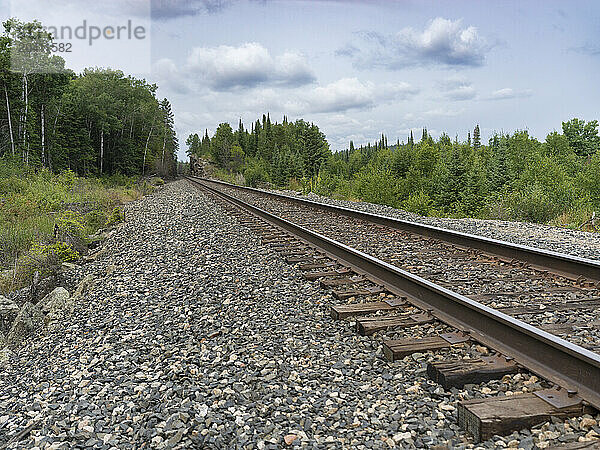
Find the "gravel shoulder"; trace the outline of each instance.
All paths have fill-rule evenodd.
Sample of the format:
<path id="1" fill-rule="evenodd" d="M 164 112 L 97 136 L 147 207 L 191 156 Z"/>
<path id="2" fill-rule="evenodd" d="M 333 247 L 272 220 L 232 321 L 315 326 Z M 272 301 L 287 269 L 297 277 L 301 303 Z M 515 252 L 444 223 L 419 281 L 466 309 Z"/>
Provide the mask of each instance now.
<path id="1" fill-rule="evenodd" d="M 418 354 L 390 364 L 382 358 L 381 339 L 357 336 L 350 321 L 332 321 L 329 316 L 330 295 L 318 287 L 318 282 L 306 282 L 298 272 L 202 193 L 183 180 L 169 184 L 155 194 L 127 206 L 126 221 L 105 243 L 100 257 L 72 273 L 75 281 L 91 275 L 95 283 L 75 305 L 73 314 L 57 326 L 24 342 L 0 370 L 0 447 L 30 427 L 29 431 L 9 444 L 8 448 L 280 448 L 290 445 L 305 448 L 429 448 L 436 445 L 458 448 L 474 447 L 456 426 L 456 402 L 462 399 L 533 390 L 541 383 L 526 373 L 491 384 L 447 391 L 426 379 L 426 361 L 442 358 L 444 354 Z M 537 429 L 487 441 L 481 447 L 515 446 L 524 448 L 547 447 L 551 443 L 568 442 L 600 434 L 597 424 L 584 427 L 580 419 L 547 423 Z M 467 346 L 457 351 L 463 356 L 476 357 L 482 348 Z"/>
<path id="2" fill-rule="evenodd" d="M 361 211 L 457 231 L 506 241 L 592 259 L 600 260 L 600 233 L 593 233 L 552 226 L 523 222 L 474 219 L 470 218 L 458 219 L 426 217 L 387 206 L 364 202 L 357 202 L 342 200 L 338 200 L 313 194 L 304 195 L 294 191 L 284 190 L 280 191 L 272 190 L 274 192 L 328 204 L 345 207 Z"/>

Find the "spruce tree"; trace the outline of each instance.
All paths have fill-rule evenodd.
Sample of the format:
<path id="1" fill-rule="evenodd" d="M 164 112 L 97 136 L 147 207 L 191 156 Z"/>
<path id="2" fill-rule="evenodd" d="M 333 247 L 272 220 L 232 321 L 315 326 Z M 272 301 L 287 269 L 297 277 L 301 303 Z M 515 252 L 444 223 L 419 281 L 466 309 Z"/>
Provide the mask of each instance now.
<path id="1" fill-rule="evenodd" d="M 473 146 L 475 150 L 478 150 L 481 146 L 480 133 L 480 129 L 478 124 L 477 124 L 474 129 L 473 138 Z"/>

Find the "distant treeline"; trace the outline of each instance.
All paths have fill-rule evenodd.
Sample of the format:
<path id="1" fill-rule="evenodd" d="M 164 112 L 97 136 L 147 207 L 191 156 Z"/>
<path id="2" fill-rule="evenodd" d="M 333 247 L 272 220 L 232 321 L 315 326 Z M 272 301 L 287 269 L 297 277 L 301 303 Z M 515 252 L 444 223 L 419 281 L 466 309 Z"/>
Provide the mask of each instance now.
<path id="1" fill-rule="evenodd" d="M 237 133 L 229 133 L 231 142 L 227 159 L 216 150 L 223 147 L 219 138 L 215 147 L 206 133 L 202 140 L 195 134 L 188 139 L 189 151 L 201 155 L 209 155 L 230 174 L 242 173 L 247 184 L 254 185 L 261 180 L 279 187 L 289 187 L 340 198 L 367 201 L 401 208 L 424 215 L 511 219 L 576 226 L 586 221 L 593 211 L 600 211 L 600 140 L 597 121 L 571 120 L 562 124 L 562 133 L 551 132 L 542 143 L 529 135 L 527 131 L 517 131 L 512 134 L 496 133 L 485 146 L 481 141 L 478 124 L 465 142 L 461 142 L 444 134 L 436 140 L 424 128 L 420 139 L 415 140 L 412 134 L 403 142 L 398 140 L 390 145 L 385 135 L 375 142 L 356 146 L 351 141 L 347 150 L 332 153 L 318 128 L 303 121 L 293 123 L 271 124 L 268 117 L 254 124 L 249 134 L 240 123 Z M 232 129 L 226 124 L 220 124 L 219 129 Z"/>
<path id="2" fill-rule="evenodd" d="M 209 157 L 227 172 L 243 174 L 246 182 L 252 185 L 262 182 L 270 182 L 279 186 L 285 186 L 290 180 L 316 177 L 324 161 L 332 155 L 324 135 L 316 125 L 300 120 L 289 122 L 285 116 L 282 123 L 272 123 L 268 113 L 252 124 L 249 131 L 240 120 L 236 131 L 227 123 L 221 123 L 212 138 L 205 132 L 202 138 L 197 134 L 190 135 L 186 142 L 188 146 L 188 155 Z"/>
<path id="3" fill-rule="evenodd" d="M 155 97 L 157 86 L 113 70 L 89 69 L 78 76 L 65 67 L 65 60 L 52 54 L 52 39 L 39 22 L 26 23 L 11 19 L 3 23 L 4 31 L 0 40 L 0 157 L 18 158 L 26 165 L 59 171 L 68 168 L 82 175 L 120 173 L 129 175 L 154 172 L 166 175 L 175 173 L 178 143 L 173 126 L 173 114 L 168 99 L 159 100 Z"/>

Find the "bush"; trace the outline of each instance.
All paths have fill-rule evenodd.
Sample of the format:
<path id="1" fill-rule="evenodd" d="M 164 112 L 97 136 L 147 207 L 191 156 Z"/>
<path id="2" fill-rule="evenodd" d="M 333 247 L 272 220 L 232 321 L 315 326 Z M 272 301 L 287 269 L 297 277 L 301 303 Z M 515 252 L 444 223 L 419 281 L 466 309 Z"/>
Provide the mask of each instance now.
<path id="1" fill-rule="evenodd" d="M 67 243 L 61 241 L 51 244 L 41 244 L 38 242 L 33 243 L 30 249 L 30 254 L 37 256 L 48 257 L 54 257 L 63 262 L 72 262 L 77 261 L 80 257 L 80 253 L 71 248 Z"/>
<path id="2" fill-rule="evenodd" d="M 522 220 L 540 223 L 546 223 L 553 219 L 562 212 L 563 206 L 552 199 L 551 195 L 538 184 L 531 185 L 533 186 L 528 186 L 523 190 L 511 193 L 507 200 L 507 205 L 511 210 L 513 217 Z"/>
<path id="3" fill-rule="evenodd" d="M 124 212 L 121 208 L 117 207 L 115 207 L 110 214 L 105 224 L 106 227 L 110 227 L 120 223 L 124 221 L 125 219 Z"/>
<path id="4" fill-rule="evenodd" d="M 62 233 L 63 232 L 68 233 L 69 235 L 77 237 L 83 239 L 85 238 L 85 218 L 80 214 L 76 212 L 69 210 L 64 210 L 59 216 L 56 220 L 56 225 Z"/>
<path id="5" fill-rule="evenodd" d="M 394 207 L 398 207 L 398 185 L 397 180 L 393 177 L 389 171 L 380 171 L 373 169 L 365 169 L 360 172 L 356 178 L 354 192 L 357 193 L 361 200 L 368 202 L 380 204 Z"/>
<path id="6" fill-rule="evenodd" d="M 99 210 L 95 210 L 90 212 L 85 215 L 85 222 L 89 232 L 92 233 L 105 225 L 108 219 L 108 215 L 103 211 Z"/>
<path id="7" fill-rule="evenodd" d="M 404 201 L 403 206 L 405 210 L 424 216 L 429 215 L 433 205 L 431 198 L 424 191 L 419 191 L 419 192 L 411 194 L 408 199 Z"/>
<path id="8" fill-rule="evenodd" d="M 244 173 L 244 177 L 247 185 L 253 187 L 257 187 L 261 183 L 268 183 L 268 175 L 266 170 L 261 165 L 257 164 L 253 164 L 253 165 L 247 168 Z"/>
<path id="9" fill-rule="evenodd" d="M 58 176 L 58 183 L 59 183 L 68 189 L 72 189 L 75 185 L 77 181 L 77 176 L 74 172 L 69 169 L 68 169 L 64 171 Z"/>

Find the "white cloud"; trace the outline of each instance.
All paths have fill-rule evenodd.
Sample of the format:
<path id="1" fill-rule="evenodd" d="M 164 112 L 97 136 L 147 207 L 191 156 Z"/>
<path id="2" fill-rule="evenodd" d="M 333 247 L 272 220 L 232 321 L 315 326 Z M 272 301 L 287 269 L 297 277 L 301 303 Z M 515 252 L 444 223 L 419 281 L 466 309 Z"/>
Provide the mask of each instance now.
<path id="1" fill-rule="evenodd" d="M 519 98 L 523 98 L 528 97 L 532 95 L 532 91 L 528 89 L 526 90 L 515 90 L 511 88 L 503 88 L 492 92 L 489 98 L 491 100 L 501 100 Z"/>
<path id="2" fill-rule="evenodd" d="M 195 78 L 197 82 L 206 83 L 215 90 L 223 91 L 238 88 L 251 88 L 269 82 L 289 86 L 298 86 L 314 82 L 314 77 L 304 57 L 298 53 L 287 52 L 277 57 L 272 57 L 269 51 L 259 43 L 245 43 L 237 47 L 223 45 L 216 47 L 196 47 L 191 51 L 183 70 Z"/>
<path id="3" fill-rule="evenodd" d="M 426 117 L 455 117 L 460 115 L 464 113 L 464 109 L 459 109 L 455 110 L 444 108 L 436 108 L 434 109 L 425 111 L 421 114 Z"/>
<path id="4" fill-rule="evenodd" d="M 392 69 L 399 69 L 417 65 L 430 65 L 434 64 L 459 67 L 464 66 L 483 66 L 486 52 L 491 48 L 474 26 L 463 27 L 461 20 L 451 20 L 438 17 L 429 22 L 428 26 L 422 31 L 411 28 L 404 28 L 395 35 L 391 36 L 386 36 L 376 32 L 362 32 L 357 34 L 359 39 L 343 48 L 338 50 L 338 54 L 352 58 L 356 66 L 363 68 L 368 68 L 376 66 Z"/>
<path id="5" fill-rule="evenodd" d="M 439 83 L 439 88 L 443 93 L 443 97 L 450 100 L 459 101 L 474 99 L 477 95 L 477 90 L 473 87 L 471 82 L 461 78 L 450 78 Z"/>
<path id="6" fill-rule="evenodd" d="M 173 61 L 167 58 L 163 58 L 156 62 L 153 67 L 153 75 L 162 81 L 160 83 L 161 88 L 180 94 L 186 94 L 192 91 L 189 84 L 189 80 L 184 76 Z"/>
<path id="7" fill-rule="evenodd" d="M 388 84 L 376 85 L 370 81 L 362 82 L 355 78 L 343 78 L 325 86 L 321 86 L 316 88 L 307 94 L 307 105 L 306 109 L 311 112 L 339 112 L 354 109 L 371 109 L 379 103 L 399 99 L 406 99 L 419 91 L 407 83 Z"/>

